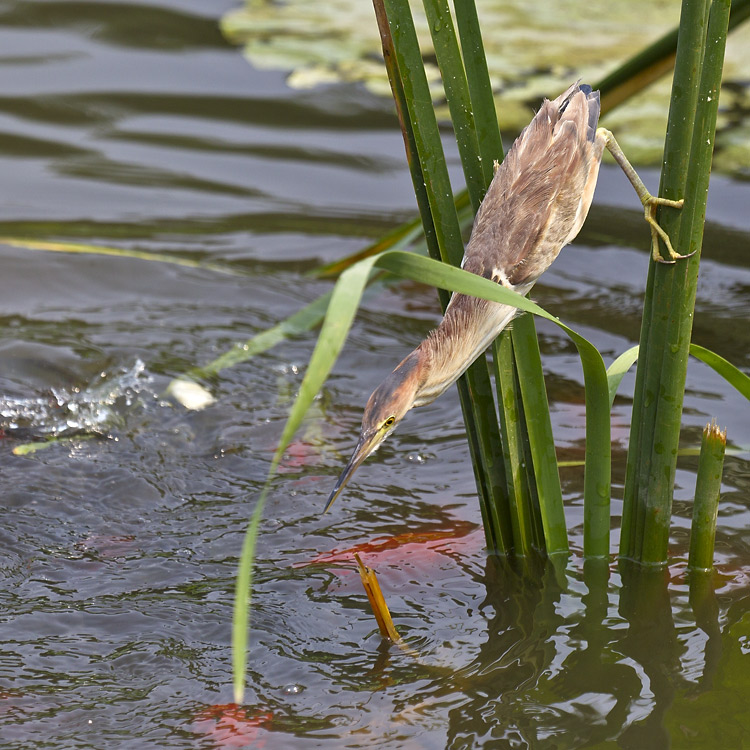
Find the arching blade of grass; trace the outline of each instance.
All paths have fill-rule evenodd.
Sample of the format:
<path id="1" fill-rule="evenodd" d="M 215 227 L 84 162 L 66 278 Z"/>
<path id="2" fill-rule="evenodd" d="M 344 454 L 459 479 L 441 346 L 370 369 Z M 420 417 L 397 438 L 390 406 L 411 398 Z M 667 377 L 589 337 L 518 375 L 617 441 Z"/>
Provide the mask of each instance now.
<path id="1" fill-rule="evenodd" d="M 247 633 L 252 587 L 252 571 L 258 527 L 269 488 L 284 452 L 333 366 L 346 338 L 368 279 L 374 268 L 380 268 L 402 276 L 443 288 L 510 305 L 552 321 L 566 332 L 574 342 L 581 358 L 586 386 L 587 425 L 597 440 L 587 440 L 587 469 L 601 464 L 604 468 L 602 474 L 608 483 L 609 469 L 609 419 L 607 379 L 603 361 L 598 351 L 591 343 L 530 300 L 479 276 L 434 260 L 401 251 L 390 251 L 362 261 L 342 274 L 333 290 L 328 311 L 296 400 L 292 407 L 269 468 L 269 475 L 253 514 L 245 539 L 238 572 L 233 625 L 233 656 L 235 700 L 240 703 L 243 697 L 247 652 Z"/>
<path id="2" fill-rule="evenodd" d="M 691 342 L 690 347 L 690 354 L 703 362 L 712 368 L 741 394 L 746 398 L 750 400 L 750 377 L 742 372 L 734 365 L 724 358 L 710 350 Z"/>
<path id="3" fill-rule="evenodd" d="M 586 400 L 586 470 L 584 482 L 585 514 L 584 523 L 589 532 L 585 536 L 584 555 L 592 557 L 609 555 L 609 510 L 611 445 L 610 441 L 609 394 L 606 372 L 600 353 L 591 343 L 531 301 L 497 285 L 490 281 L 461 272 L 462 276 L 453 275 L 461 269 L 443 268 L 439 273 L 433 266 L 427 267 L 422 263 L 428 259 L 419 258 L 403 253 L 386 253 L 378 264 L 400 275 L 416 278 L 436 286 L 450 285 L 452 290 L 500 302 L 517 299 L 506 303 L 548 319 L 563 329 L 573 340 L 579 352 L 584 372 Z"/>
<path id="4" fill-rule="evenodd" d="M 304 377 L 296 400 L 291 410 L 269 468 L 268 476 L 250 520 L 243 544 L 236 582 L 232 636 L 234 697 L 236 703 L 242 703 L 244 692 L 247 652 L 247 644 L 255 553 L 258 531 L 268 493 L 282 457 L 294 434 L 299 427 L 314 398 L 333 367 L 350 328 L 375 260 L 374 258 L 358 264 L 344 272 L 331 293 L 323 326 Z"/>
<path id="5" fill-rule="evenodd" d="M 600 498 L 608 496 L 610 452 L 609 391 L 606 372 L 600 353 L 591 343 L 530 300 L 480 277 L 403 252 L 386 253 L 378 259 L 377 265 L 397 274 L 463 293 L 511 305 L 549 320 L 564 330 L 574 342 L 581 358 L 585 378 L 587 433 L 586 447 L 587 473 L 584 492 Z M 592 513 L 598 524 L 597 505 L 594 501 Z M 597 539 L 594 549 L 600 550 L 601 539 Z M 607 511 L 607 530 L 610 523 Z"/>
<path id="6" fill-rule="evenodd" d="M 271 470 L 254 509 L 245 534 L 235 584 L 235 594 L 233 611 L 232 638 L 233 689 L 234 703 L 243 704 L 247 661 L 252 589 L 258 532 L 271 482 L 278 465 L 272 465 Z"/>

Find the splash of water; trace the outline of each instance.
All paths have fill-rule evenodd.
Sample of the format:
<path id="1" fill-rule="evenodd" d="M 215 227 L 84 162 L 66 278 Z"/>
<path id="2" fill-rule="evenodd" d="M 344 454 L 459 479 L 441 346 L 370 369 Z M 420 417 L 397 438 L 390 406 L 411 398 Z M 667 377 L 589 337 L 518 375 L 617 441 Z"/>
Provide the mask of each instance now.
<path id="1" fill-rule="evenodd" d="M 0 429 L 8 434 L 25 438 L 31 435 L 46 436 L 60 436 L 84 433 L 105 434 L 114 428 L 123 425 L 126 413 L 141 401 L 142 394 L 147 390 L 152 378 L 146 371 L 145 364 L 139 359 L 129 368 L 113 372 L 103 371 L 85 386 L 55 387 L 39 395 L 17 398 L 0 396 Z"/>

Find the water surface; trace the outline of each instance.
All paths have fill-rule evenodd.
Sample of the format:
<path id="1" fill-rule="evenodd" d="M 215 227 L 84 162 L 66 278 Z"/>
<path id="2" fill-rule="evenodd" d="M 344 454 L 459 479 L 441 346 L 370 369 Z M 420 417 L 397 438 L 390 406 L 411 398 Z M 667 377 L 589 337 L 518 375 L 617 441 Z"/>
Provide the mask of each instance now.
<path id="1" fill-rule="evenodd" d="M 205 748 L 241 745 L 292 748 L 667 747 L 742 747 L 750 691 L 749 409 L 703 364 L 690 365 L 684 443 L 693 446 L 709 417 L 728 427 L 733 453 L 727 460 L 718 532 L 716 592 L 690 600 L 684 574 L 696 459 L 678 465 L 672 568 L 624 591 L 615 567 L 605 588 L 580 564 L 582 471 L 571 467 L 561 472 L 574 551 L 566 580 L 550 568 L 514 572 L 486 556 L 458 403 L 453 392 L 413 414 L 360 472 L 331 514 L 320 516 L 325 499 L 354 442 L 365 398 L 379 381 L 440 319 L 434 291 L 408 282 L 367 298 L 339 364 L 285 460 L 260 536 L 247 703 L 240 709 L 213 709 L 231 701 L 230 628 L 234 577 L 244 529 L 314 342 L 314 334 L 291 340 L 207 382 L 218 401 L 203 412 L 189 412 L 162 396 L 170 379 L 284 318 L 330 288 L 305 272 L 357 249 L 416 212 L 400 136 L 390 103 L 353 84 L 292 91 L 280 72 L 255 70 L 219 35 L 218 20 L 232 2 L 151 1 L 141 4 L 6 0 L 0 7 L 0 235 L 96 243 L 213 263 L 226 272 L 132 259 L 47 253 L 0 245 L 0 418 L 3 422 L 0 546 L 0 735 L 7 748 Z M 588 225 L 536 288 L 534 298 L 592 339 L 609 361 L 637 340 L 649 237 L 630 186 L 616 168 L 604 168 Z M 750 369 L 749 184 L 718 176 L 713 180 L 694 339 Z M 574 347 L 555 327 L 539 324 L 559 453 L 568 460 L 582 457 L 584 415 L 581 373 Z M 318 561 L 322 554 L 371 542 L 366 560 L 377 569 L 397 626 L 421 657 L 383 647 L 353 567 Z M 618 515 L 633 381 L 628 377 L 614 409 L 615 511 Z M 14 446 L 54 434 L 72 439 L 24 456 L 13 455 Z"/>

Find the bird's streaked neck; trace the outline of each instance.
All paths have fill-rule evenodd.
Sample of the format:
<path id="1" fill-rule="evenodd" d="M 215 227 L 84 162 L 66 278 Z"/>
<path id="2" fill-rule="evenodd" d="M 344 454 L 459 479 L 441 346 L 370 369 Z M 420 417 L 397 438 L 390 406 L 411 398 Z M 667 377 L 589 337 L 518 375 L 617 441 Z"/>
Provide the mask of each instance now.
<path id="1" fill-rule="evenodd" d="M 428 405 L 450 387 L 487 348 L 495 338 L 515 317 L 517 310 L 510 306 L 485 301 L 463 295 L 455 295 L 440 325 L 423 341 L 415 352 L 422 352 L 421 359 L 429 363 L 426 376 L 416 395 L 414 406 Z"/>

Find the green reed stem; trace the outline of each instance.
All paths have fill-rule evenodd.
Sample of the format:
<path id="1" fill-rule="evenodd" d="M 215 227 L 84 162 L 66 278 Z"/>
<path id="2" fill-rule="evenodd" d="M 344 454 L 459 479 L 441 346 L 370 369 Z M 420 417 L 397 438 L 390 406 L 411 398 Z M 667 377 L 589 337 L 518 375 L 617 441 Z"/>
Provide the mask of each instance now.
<path id="1" fill-rule="evenodd" d="M 565 530 L 561 488 L 555 459 L 551 469 L 547 463 L 550 453 L 554 458 L 554 444 L 548 410 L 545 418 L 532 409 L 537 427 L 533 440 L 528 434 L 526 420 L 518 421 L 523 411 L 520 400 L 514 405 L 506 396 L 507 389 L 514 391 L 519 379 L 515 373 L 516 365 L 523 368 L 525 389 L 517 394 L 517 398 L 531 401 L 535 405 L 548 404 L 537 337 L 533 318 L 516 322 L 510 341 L 503 347 L 497 340 L 493 346 L 497 379 L 497 401 L 503 441 L 512 440 L 513 447 L 503 446 L 508 482 L 508 500 L 513 526 L 515 549 L 527 553 L 540 537 L 551 543 L 550 553 L 567 550 L 567 535 L 559 536 Z M 459 55 L 455 33 L 447 2 L 443 0 L 424 0 L 438 61 L 444 82 L 472 204 L 476 210 L 494 175 L 494 161 L 502 159 L 503 149 L 475 5 L 469 0 L 456 4 L 456 14 L 462 44 L 463 60 Z M 522 450 L 527 444 L 535 458 L 533 471 L 518 471 L 528 463 L 522 460 Z M 535 517 L 533 511 L 534 497 L 543 497 L 545 506 Z M 545 470 L 536 471 L 536 461 L 545 461 Z M 533 517 L 541 521 L 541 527 L 534 528 Z M 473 150 L 478 133 L 479 153 Z M 535 487 L 541 478 L 546 484 Z M 507 430 L 514 430 L 512 437 Z"/>
<path id="2" fill-rule="evenodd" d="M 474 116 L 467 77 L 447 0 L 422 0 L 425 10 L 441 75 L 469 195 L 475 214 L 478 209 L 487 187 L 484 177 Z"/>
<path id="3" fill-rule="evenodd" d="M 483 194 L 494 176 L 494 160 L 501 161 L 504 153 L 491 84 L 476 7 L 474 0 L 463 0 L 455 4 L 455 12 L 476 131 L 483 176 Z"/>
<path id="4" fill-rule="evenodd" d="M 444 86 L 472 206 L 475 214 L 494 175 L 493 163 L 503 158 L 503 147 L 474 3 L 470 0 L 458 4 L 456 8 L 458 25 L 462 35 L 462 48 L 460 52 L 447 0 L 424 0 L 425 9 Z M 511 525 L 506 534 L 515 550 L 527 554 L 541 534 L 533 535 L 529 516 L 532 500 L 527 480 L 522 482 L 518 466 L 514 465 L 511 456 L 518 460 L 525 438 L 525 424 L 518 422 L 519 404 L 513 414 L 507 412 L 499 379 L 496 383 L 499 421 L 486 426 L 493 431 L 490 445 L 494 460 L 503 460 L 506 485 L 502 494 L 493 500 L 502 504 L 494 510 L 494 516 Z M 511 373 L 504 382 L 512 388 L 515 381 L 513 356 L 500 366 Z M 514 437 L 519 441 L 510 451 L 506 443 L 508 425 L 514 425 L 519 432 Z M 499 357 L 496 342 L 493 346 L 496 363 Z M 509 343 L 506 352 L 513 354 Z M 535 381 L 543 385 L 543 377 Z M 484 362 L 476 367 L 486 368 Z"/>
<path id="5" fill-rule="evenodd" d="M 532 457 L 534 474 L 539 495 L 539 503 L 547 551 L 550 555 L 568 551 L 568 543 L 561 489 L 553 436 L 535 325 L 532 316 L 526 315 L 515 321 L 512 338 L 524 410 Z"/>
<path id="6" fill-rule="evenodd" d="M 529 461 L 525 454 L 525 445 L 528 439 L 524 429 L 523 410 L 513 351 L 513 342 L 509 331 L 503 331 L 496 342 L 494 359 L 496 383 L 499 405 L 499 412 L 511 512 L 515 550 L 518 554 L 529 555 L 535 546 L 540 550 L 544 550 L 544 539 L 540 515 L 534 513 L 534 504 L 529 480 L 535 481 L 532 472 L 527 472 Z"/>
<path id="7" fill-rule="evenodd" d="M 404 88 L 396 58 L 393 39 L 386 11 L 382 1 L 373 1 L 382 43 L 385 64 L 403 136 L 407 158 L 429 255 L 438 261 L 442 256 L 432 215 L 426 180 L 421 167 L 414 129 L 411 124 Z M 488 548 L 495 549 L 503 546 L 490 514 L 491 502 L 491 491 L 482 451 L 477 437 L 476 422 L 466 377 L 459 379 L 457 385 L 462 411 L 466 427 L 472 465 L 478 490 L 480 509 L 486 534 Z M 443 289 L 437 289 L 442 310 L 446 308 L 451 295 Z"/>
<path id="8" fill-rule="evenodd" d="M 710 570 L 713 566 L 715 536 L 721 483 L 726 445 L 726 430 L 722 431 L 714 420 L 704 428 L 700 452 L 692 520 L 688 567 L 692 570 Z"/>
<path id="9" fill-rule="evenodd" d="M 408 0 L 374 0 L 386 62 L 404 134 L 408 160 L 431 255 L 457 266 L 463 257 L 463 243 L 435 113 L 433 108 Z M 489 374 L 483 361 L 472 365 L 458 384 L 480 497 L 480 504 L 489 548 L 499 552 L 510 552 L 512 543 L 505 474 Z M 442 293 L 441 304 L 446 307 L 449 296 Z"/>
<path id="10" fill-rule="evenodd" d="M 661 211 L 658 218 L 679 253 L 695 252 L 694 256 L 670 266 L 654 263 L 650 266 L 641 336 L 641 353 L 638 363 L 626 481 L 621 556 L 645 563 L 665 564 L 686 373 L 717 111 L 730 4 L 729 0 L 684 0 L 683 2 L 660 196 L 685 199 L 683 211 Z"/>
<path id="11" fill-rule="evenodd" d="M 640 338 L 640 350 L 636 378 L 624 496 L 620 556 L 636 560 L 641 560 L 646 499 L 644 482 L 641 477 L 649 468 L 656 422 L 656 396 L 660 375 L 659 343 L 664 346 L 664 326 L 654 329 L 652 338 L 652 321 L 666 303 L 656 303 L 667 286 L 667 274 L 681 269 L 663 267 L 652 263 L 649 268 Z M 666 162 L 663 174 L 660 195 L 668 195 L 667 190 L 676 198 L 683 195 L 686 178 L 693 119 L 697 98 L 697 82 L 702 58 L 706 19 L 710 0 L 701 0 L 700 4 L 684 2 L 681 18 L 673 86 L 674 95 L 671 102 L 665 151 Z M 664 212 L 663 227 L 672 237 L 679 226 L 680 212 Z"/>
<path id="12" fill-rule="evenodd" d="M 462 25 L 476 32 L 471 49 L 467 64 L 459 48 L 452 17 L 446 0 L 424 0 L 424 5 L 445 90 L 471 204 L 475 214 L 478 209 L 494 174 L 491 164 L 502 157 L 502 144 L 485 60 L 474 5 L 470 0 L 460 4 Z M 509 468 L 503 459 L 503 439 L 496 416 L 486 362 L 480 359 L 471 368 L 471 376 L 478 387 L 482 388 L 482 402 L 487 408 L 492 403 L 493 411 L 482 411 L 478 439 L 486 447 L 483 452 L 497 465 L 496 476 L 506 482 L 492 497 L 494 508 L 491 516 L 508 527 L 504 535 L 509 539 L 508 549 L 522 543 L 512 536 L 510 500 L 511 489 L 507 484 Z M 479 141 L 475 109 L 486 116 L 482 125 L 483 140 Z M 472 15 L 477 24 L 473 26 Z"/>

